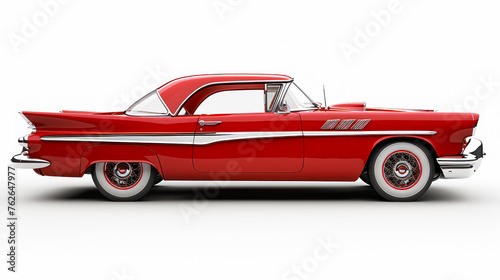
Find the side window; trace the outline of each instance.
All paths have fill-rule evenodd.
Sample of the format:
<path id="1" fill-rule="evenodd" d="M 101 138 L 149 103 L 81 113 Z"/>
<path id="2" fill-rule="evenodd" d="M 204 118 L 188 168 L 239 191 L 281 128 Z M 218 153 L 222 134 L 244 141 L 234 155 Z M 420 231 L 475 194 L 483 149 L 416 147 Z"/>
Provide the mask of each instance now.
<path id="1" fill-rule="evenodd" d="M 206 98 L 198 107 L 194 113 L 195 115 L 206 114 L 222 114 L 245 113 L 261 113 L 265 112 L 265 107 L 263 99 L 264 94 L 264 90 L 229 90 L 227 91 L 220 91 Z"/>
<path id="2" fill-rule="evenodd" d="M 277 97 L 281 87 L 281 85 L 275 84 L 268 84 L 266 87 L 266 112 L 270 112 L 272 108 L 272 106 L 274 102 L 276 97 Z"/>

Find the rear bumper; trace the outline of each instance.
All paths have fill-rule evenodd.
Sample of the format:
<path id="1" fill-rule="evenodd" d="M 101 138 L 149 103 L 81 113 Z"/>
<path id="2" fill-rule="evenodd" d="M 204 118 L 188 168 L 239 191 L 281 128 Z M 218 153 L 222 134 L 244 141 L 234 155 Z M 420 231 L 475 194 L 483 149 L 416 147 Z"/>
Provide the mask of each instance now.
<path id="1" fill-rule="evenodd" d="M 18 154 L 14 156 L 13 156 L 11 160 L 11 165 L 17 168 L 24 169 L 37 169 L 46 167 L 50 166 L 51 163 L 48 161 L 40 159 L 29 158 L 26 154 Z"/>
<path id="2" fill-rule="evenodd" d="M 472 176 L 479 167 L 485 154 L 483 152 L 483 146 L 482 142 L 478 139 L 473 137 L 466 138 L 467 144 L 462 154 L 458 156 L 453 156 L 436 158 L 442 173 L 442 177 L 447 179 L 460 178 L 466 178 Z"/>

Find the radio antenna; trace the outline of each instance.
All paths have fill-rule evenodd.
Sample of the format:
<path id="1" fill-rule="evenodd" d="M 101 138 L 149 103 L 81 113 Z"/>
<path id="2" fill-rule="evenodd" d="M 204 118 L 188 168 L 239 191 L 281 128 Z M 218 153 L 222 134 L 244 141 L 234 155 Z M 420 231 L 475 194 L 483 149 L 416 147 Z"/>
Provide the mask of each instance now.
<path id="1" fill-rule="evenodd" d="M 328 109 L 327 106 L 326 93 L 324 84 L 323 83 L 323 88 L 324 102 L 324 108 L 327 109 Z"/>

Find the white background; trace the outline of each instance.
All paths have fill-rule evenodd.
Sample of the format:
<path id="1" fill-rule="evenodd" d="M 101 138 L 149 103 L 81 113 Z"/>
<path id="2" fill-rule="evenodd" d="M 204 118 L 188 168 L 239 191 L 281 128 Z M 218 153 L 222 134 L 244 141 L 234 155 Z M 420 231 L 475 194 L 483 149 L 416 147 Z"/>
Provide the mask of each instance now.
<path id="1" fill-rule="evenodd" d="M 440 110 L 473 111 L 481 114 L 476 136 L 484 141 L 487 155 L 479 172 L 468 180 L 438 180 L 420 201 L 412 203 L 391 203 L 382 201 L 359 181 L 355 183 L 234 183 L 221 189 L 218 197 L 205 203 L 194 203 L 194 189 L 201 184 L 172 182 L 155 189 L 142 202 L 114 203 L 102 199 L 89 178 L 59 178 L 41 177 L 28 170 L 19 171 L 18 208 L 19 224 L 19 274 L 7 273 L 4 259 L 6 252 L 6 226 L 0 226 L 1 279 L 282 279 L 295 279 L 287 272 L 295 266 L 306 265 L 307 279 L 498 279 L 500 193 L 496 167 L 498 156 L 498 108 L 500 84 L 492 81 L 487 88 L 481 80 L 500 81 L 500 6 L 497 1 L 373 1 L 250 1 L 244 0 L 166 1 L 69 1 L 65 3 L 42 1 L 2 1 L 0 9 L 0 90 L 2 98 L 2 157 L 6 163 L 20 149 L 15 140 L 29 131 L 17 112 L 23 110 L 56 111 L 63 109 L 106 111 L 123 109 L 141 96 L 173 78 L 189 74 L 239 72 L 278 73 L 291 75 L 315 100 L 322 101 L 322 84 L 326 85 L 329 104 L 362 100 L 375 107 L 429 108 Z M 333 240 L 339 245 L 320 262 L 312 260 L 320 238 Z M 179 210 L 184 207 L 194 207 L 200 211 L 186 219 Z M 0 190 L 1 217 L 6 217 L 6 193 Z M 356 47 L 356 53 L 346 57 L 340 46 Z M 389 13 L 381 25 L 374 19 Z M 368 27 L 369 36 L 361 40 Z"/>

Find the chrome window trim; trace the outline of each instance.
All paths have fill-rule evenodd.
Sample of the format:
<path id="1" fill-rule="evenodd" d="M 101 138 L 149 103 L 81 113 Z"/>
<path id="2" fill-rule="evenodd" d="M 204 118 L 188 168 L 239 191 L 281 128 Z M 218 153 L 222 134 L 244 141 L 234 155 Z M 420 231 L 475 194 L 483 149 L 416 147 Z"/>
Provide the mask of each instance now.
<path id="1" fill-rule="evenodd" d="M 166 109 L 169 116 L 172 116 L 171 112 L 169 108 L 159 94 L 158 90 L 156 89 L 155 91 L 157 96 L 160 100 L 162 104 L 163 104 Z"/>
<path id="2" fill-rule="evenodd" d="M 308 98 L 312 105 L 313 104 L 316 108 L 317 110 L 318 108 L 318 103 L 316 102 L 307 95 L 307 93 L 304 93 L 306 92 L 302 90 L 298 85 L 293 82 L 296 87 L 307 97 L 305 98 Z M 326 103 L 325 106 L 327 106 Z"/>
<path id="3" fill-rule="evenodd" d="M 172 115 L 168 107 L 165 103 L 164 101 L 159 94 L 157 89 L 155 90 L 150 92 L 145 95 L 132 104 L 129 108 L 122 113 L 127 116 L 140 117 L 163 117 L 167 116 L 171 117 Z M 150 94 L 153 92 L 155 92 L 158 98 L 163 105 L 167 113 L 150 113 L 136 114 L 132 112 L 129 111 L 130 107 L 131 107 L 138 102 L 142 100 Z"/>
<path id="4" fill-rule="evenodd" d="M 281 104 L 286 96 L 290 87 L 292 83 L 300 90 L 302 94 L 304 94 L 309 101 L 313 104 L 317 104 L 317 103 L 308 96 L 298 85 L 294 83 L 294 79 L 290 80 L 292 81 L 287 81 L 285 87 L 285 88 L 281 96 L 280 97 L 279 102 L 275 104 L 273 112 L 276 112 L 278 109 L 278 104 Z M 318 109 L 319 108 L 315 105 L 315 108 L 302 109 L 298 110 L 292 110 L 291 112 L 311 111 L 312 110 Z"/>
<path id="5" fill-rule="evenodd" d="M 265 86 L 264 99 L 265 111 L 266 113 L 273 112 L 274 112 L 273 107 L 279 97 L 282 90 L 285 86 L 285 83 L 281 82 L 283 83 L 266 83 Z M 276 96 L 273 100 L 274 101 L 273 104 L 272 103 L 269 109 L 268 108 L 267 97 L 268 85 L 274 86 L 278 86 L 280 87 L 278 93 L 277 91 Z"/>
<path id="6" fill-rule="evenodd" d="M 176 111 L 172 116 L 177 116 L 179 112 L 190 98 L 199 91 L 204 88 L 215 85 L 232 84 L 251 84 L 260 83 L 264 84 L 271 83 L 285 83 L 290 81 L 282 80 L 250 80 L 252 81 L 246 80 L 242 80 L 244 81 L 230 81 L 216 82 L 208 83 L 202 86 L 201 86 L 195 90 L 190 94 L 184 100 L 178 107 Z M 293 82 L 293 79 L 289 80 Z"/>
<path id="7" fill-rule="evenodd" d="M 272 107 L 271 112 L 275 112 L 275 114 L 278 110 L 278 105 L 281 104 L 287 92 L 289 87 L 293 81 L 293 78 L 291 81 L 283 83 L 283 85 L 282 89 L 279 93 L 278 99 L 275 99 L 275 101 Z"/>
<path id="8" fill-rule="evenodd" d="M 268 84 L 266 83 L 264 87 L 264 112 L 267 112 L 267 94 Z"/>

